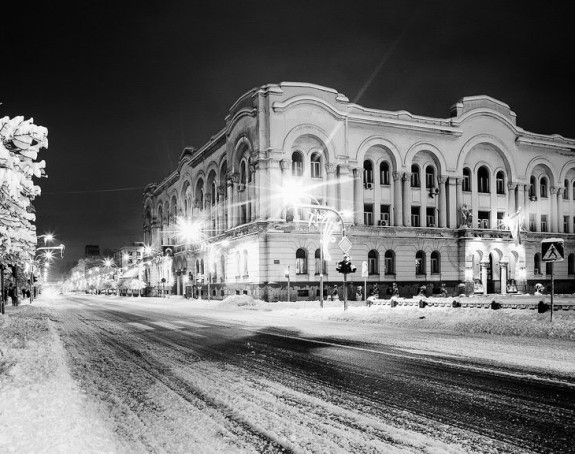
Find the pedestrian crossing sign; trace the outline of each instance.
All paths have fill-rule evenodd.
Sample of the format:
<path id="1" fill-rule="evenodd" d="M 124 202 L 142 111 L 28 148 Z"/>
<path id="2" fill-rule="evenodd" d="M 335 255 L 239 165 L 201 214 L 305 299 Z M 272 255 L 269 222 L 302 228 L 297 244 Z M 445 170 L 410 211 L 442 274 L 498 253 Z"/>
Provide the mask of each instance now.
<path id="1" fill-rule="evenodd" d="M 549 262 L 564 261 L 564 244 L 563 239 L 553 238 L 551 239 L 542 240 L 542 261 Z"/>

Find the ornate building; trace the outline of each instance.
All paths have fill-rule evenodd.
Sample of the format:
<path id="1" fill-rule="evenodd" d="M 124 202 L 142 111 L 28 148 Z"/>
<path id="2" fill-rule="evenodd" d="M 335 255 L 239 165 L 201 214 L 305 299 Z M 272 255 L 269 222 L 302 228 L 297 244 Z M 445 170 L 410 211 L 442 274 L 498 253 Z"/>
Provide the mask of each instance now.
<path id="1" fill-rule="evenodd" d="M 281 83 L 254 88 L 239 98 L 231 108 L 224 128 L 200 149 L 185 148 L 175 171 L 160 183 L 147 186 L 143 199 L 145 243 L 154 251 L 146 259 L 145 278 L 156 291 L 162 282 L 179 295 L 193 283 L 204 297 L 220 298 L 233 293 L 247 293 L 270 301 L 285 299 L 288 269 L 293 294 L 302 299 L 318 299 L 322 257 L 326 289 L 341 283 L 342 276 L 334 269 L 342 254 L 338 246 L 342 226 L 336 221 L 321 252 L 320 243 L 327 211 L 296 207 L 295 211 L 282 202 L 281 191 L 295 182 L 309 197 L 306 204 L 314 203 L 342 212 L 347 236 L 353 246 L 349 252 L 359 271 L 348 278 L 362 286 L 361 265 L 366 261 L 369 290 L 377 287 L 381 296 L 396 282 L 402 296 L 415 295 L 422 284 L 430 294 L 438 291 L 442 282 L 453 292 L 458 284 L 466 282 L 467 292 L 532 291 L 534 284 L 550 279 L 550 270 L 541 259 L 541 240 L 552 236 L 565 239 L 566 258 L 555 265 L 556 291 L 575 290 L 575 140 L 528 132 L 517 126 L 515 113 L 506 104 L 486 96 L 464 97 L 452 107 L 449 118 L 441 119 L 367 108 L 349 102 L 347 97 L 333 89 L 304 83 Z M 175 225 L 185 219 L 201 223 L 203 238 L 182 239 Z M 512 237 L 507 221 L 510 216 L 521 224 L 520 244 Z"/>

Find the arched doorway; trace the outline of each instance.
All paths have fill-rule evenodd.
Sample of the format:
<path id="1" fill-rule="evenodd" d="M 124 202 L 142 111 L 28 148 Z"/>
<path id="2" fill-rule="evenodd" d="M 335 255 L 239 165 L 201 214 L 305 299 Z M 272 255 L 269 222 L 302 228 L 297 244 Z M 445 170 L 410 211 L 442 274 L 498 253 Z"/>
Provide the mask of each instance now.
<path id="1" fill-rule="evenodd" d="M 501 278 L 500 261 L 500 257 L 498 253 L 494 251 L 489 254 L 489 258 L 487 266 L 487 293 L 501 293 Z"/>

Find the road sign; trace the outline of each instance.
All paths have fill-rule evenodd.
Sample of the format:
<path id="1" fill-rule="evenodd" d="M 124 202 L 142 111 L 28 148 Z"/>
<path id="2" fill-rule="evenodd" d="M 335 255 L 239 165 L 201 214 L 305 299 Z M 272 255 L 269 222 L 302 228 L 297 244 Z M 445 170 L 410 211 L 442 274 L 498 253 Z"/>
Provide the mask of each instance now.
<path id="1" fill-rule="evenodd" d="M 542 248 L 542 261 L 547 262 L 564 261 L 564 243 L 563 239 L 555 238 L 550 239 L 542 240 L 541 244 Z"/>
<path id="2" fill-rule="evenodd" d="M 367 276 L 368 278 L 368 265 L 367 261 L 363 261 L 362 264 L 362 277 L 366 278 Z"/>
<path id="3" fill-rule="evenodd" d="M 339 243 L 340 244 L 338 244 L 343 253 L 346 254 L 348 253 L 352 246 L 352 244 L 350 240 L 346 237 L 343 237 Z"/>

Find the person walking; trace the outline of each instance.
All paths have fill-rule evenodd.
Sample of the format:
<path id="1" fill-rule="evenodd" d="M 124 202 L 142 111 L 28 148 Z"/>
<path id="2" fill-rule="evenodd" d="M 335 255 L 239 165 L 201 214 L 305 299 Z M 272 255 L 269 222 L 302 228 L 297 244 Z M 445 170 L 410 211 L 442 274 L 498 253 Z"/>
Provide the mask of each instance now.
<path id="1" fill-rule="evenodd" d="M 16 288 L 13 284 L 11 284 L 8 291 L 8 295 L 11 299 L 13 307 L 17 305 L 17 301 Z"/>

